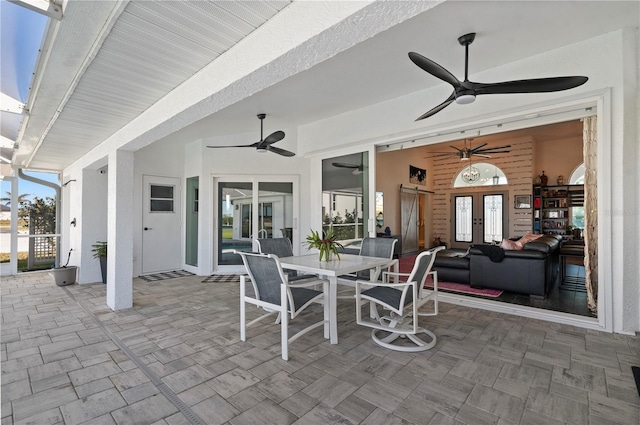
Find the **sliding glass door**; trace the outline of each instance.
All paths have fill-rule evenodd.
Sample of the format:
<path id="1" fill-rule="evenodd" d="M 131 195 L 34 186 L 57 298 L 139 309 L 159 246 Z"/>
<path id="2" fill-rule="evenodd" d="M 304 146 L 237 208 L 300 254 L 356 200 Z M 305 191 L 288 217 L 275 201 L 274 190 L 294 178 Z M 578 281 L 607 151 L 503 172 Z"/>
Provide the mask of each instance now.
<path id="1" fill-rule="evenodd" d="M 243 265 L 240 256 L 233 253 L 234 250 L 251 251 L 257 249 L 254 240 L 260 238 L 272 238 L 287 237 L 292 240 L 296 237 L 294 233 L 296 221 L 294 215 L 294 188 L 298 182 L 293 178 L 279 178 L 275 181 L 269 181 L 265 178 L 240 178 L 236 177 L 229 178 L 221 177 L 215 179 L 214 187 L 217 193 L 217 204 L 215 209 L 217 213 L 216 237 L 214 241 L 214 271 L 236 271 Z"/>
<path id="2" fill-rule="evenodd" d="M 323 231 L 327 231 L 332 228 L 339 241 L 349 247 L 353 246 L 357 250 L 359 241 L 368 234 L 369 204 L 369 184 L 368 173 L 369 167 L 368 152 L 359 153 L 326 159 L 322 161 L 322 185 L 323 201 L 322 205 Z"/>

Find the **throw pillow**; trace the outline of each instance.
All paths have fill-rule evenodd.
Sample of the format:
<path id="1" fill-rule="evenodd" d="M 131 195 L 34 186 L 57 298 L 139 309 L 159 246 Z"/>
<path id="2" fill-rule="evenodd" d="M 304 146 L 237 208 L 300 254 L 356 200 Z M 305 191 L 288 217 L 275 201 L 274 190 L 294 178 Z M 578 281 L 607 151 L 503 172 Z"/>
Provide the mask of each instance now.
<path id="1" fill-rule="evenodd" d="M 503 239 L 500 245 L 501 248 L 505 250 L 520 250 L 524 247 L 518 241 L 514 241 L 507 239 Z"/>
<path id="2" fill-rule="evenodd" d="M 528 233 L 518 240 L 519 243 L 523 246 L 527 243 L 531 241 L 535 240 L 543 236 L 542 234 L 538 234 Z"/>

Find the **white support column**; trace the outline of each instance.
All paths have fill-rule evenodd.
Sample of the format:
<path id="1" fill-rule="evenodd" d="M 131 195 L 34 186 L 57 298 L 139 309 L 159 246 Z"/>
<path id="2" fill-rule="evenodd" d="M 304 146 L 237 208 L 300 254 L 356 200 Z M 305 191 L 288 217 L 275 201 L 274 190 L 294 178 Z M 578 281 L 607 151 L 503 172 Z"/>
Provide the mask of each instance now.
<path id="1" fill-rule="evenodd" d="M 11 179 L 11 198 L 10 202 L 11 207 L 10 218 L 11 222 L 10 245 L 10 258 L 9 269 L 6 274 L 13 275 L 17 275 L 18 249 L 18 230 L 19 218 L 18 214 L 20 206 L 18 201 L 19 195 L 18 178 L 15 174 Z M 2 274 L 5 274 L 4 269 Z"/>
<path id="2" fill-rule="evenodd" d="M 108 227 L 107 305 L 114 310 L 131 308 L 133 304 L 132 283 L 133 257 L 133 215 L 134 153 L 130 151 L 117 150 L 109 153 L 108 192 Z"/>

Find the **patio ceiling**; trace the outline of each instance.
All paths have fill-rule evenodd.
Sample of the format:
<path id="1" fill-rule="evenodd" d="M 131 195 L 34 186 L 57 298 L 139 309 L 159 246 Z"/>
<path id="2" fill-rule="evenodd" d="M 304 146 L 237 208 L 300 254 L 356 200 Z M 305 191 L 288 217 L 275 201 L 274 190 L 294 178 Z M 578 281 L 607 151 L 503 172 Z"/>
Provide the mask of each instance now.
<path id="1" fill-rule="evenodd" d="M 246 37 L 270 19 L 275 22 L 291 2 L 285 1 L 238 2 L 218 1 L 177 2 L 132 0 L 104 2 L 69 1 L 65 6 L 63 19 L 51 26 L 37 73 L 28 115 L 24 115 L 18 149 L 13 154 L 12 162 L 15 166 L 44 170 L 61 170 L 106 140 L 222 55 L 237 48 Z M 420 52 L 459 74 L 463 72 L 464 55 L 456 40 L 459 35 L 473 31 L 479 34 L 471 52 L 472 74 L 625 27 L 638 25 L 638 2 L 616 2 L 521 2 L 447 1 L 430 3 L 429 9 L 388 29 L 357 28 L 371 36 L 354 46 L 343 50 L 314 66 L 269 86 L 202 119 L 193 119 L 180 125 L 172 137 L 183 142 L 200 138 L 203 133 L 213 137 L 245 132 L 247 128 L 255 128 L 255 114 L 262 111 L 270 114 L 269 128 L 301 125 L 427 88 L 440 83 L 415 67 L 407 58 L 407 51 Z M 398 9 L 411 7 L 409 1 L 395 4 Z M 300 48 L 300 60 L 310 53 Z M 364 13 L 374 10 L 372 6 L 363 6 Z M 327 36 L 323 43 L 336 42 Z"/>

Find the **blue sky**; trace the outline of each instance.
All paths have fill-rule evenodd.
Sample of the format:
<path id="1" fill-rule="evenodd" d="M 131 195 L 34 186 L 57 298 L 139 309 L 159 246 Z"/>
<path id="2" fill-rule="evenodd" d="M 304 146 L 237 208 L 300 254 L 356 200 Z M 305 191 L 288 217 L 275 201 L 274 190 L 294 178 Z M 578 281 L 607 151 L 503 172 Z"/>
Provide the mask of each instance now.
<path id="1" fill-rule="evenodd" d="M 43 199 L 47 197 L 55 197 L 55 190 L 49 187 L 33 183 L 25 180 L 19 179 L 19 194 L 29 194 L 28 199 L 32 200 L 36 196 Z M 58 175 L 53 173 L 31 172 L 25 171 L 25 174 L 34 177 L 58 184 L 60 184 L 58 180 Z M 11 182 L 3 180 L 0 182 L 1 192 L 1 198 L 8 197 L 7 192 L 11 192 Z M 6 204 L 6 202 L 2 202 L 2 204 Z"/>
<path id="2" fill-rule="evenodd" d="M 15 99 L 25 102 L 27 97 L 32 78 L 32 74 L 48 19 L 47 17 L 23 7 L 4 0 L 0 0 L 1 36 L 0 43 L 1 47 L 0 51 L 2 64 L 0 78 L 1 91 Z"/>
<path id="3" fill-rule="evenodd" d="M 0 91 L 5 94 L 22 102 L 26 102 L 33 75 L 33 71 L 36 63 L 44 32 L 49 18 L 19 5 L 4 0 L 0 0 L 0 64 Z M 28 199 L 54 197 L 56 192 L 51 188 L 20 179 L 18 194 L 29 194 Z M 40 179 L 59 184 L 57 174 L 36 172 L 26 172 L 26 174 Z M 11 192 L 11 185 L 9 181 L 1 180 L 0 185 L 0 198 L 8 197 L 7 192 Z M 10 133 L 17 133 L 17 128 L 2 135 L 13 140 L 15 136 L 10 137 Z"/>

